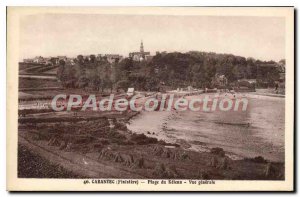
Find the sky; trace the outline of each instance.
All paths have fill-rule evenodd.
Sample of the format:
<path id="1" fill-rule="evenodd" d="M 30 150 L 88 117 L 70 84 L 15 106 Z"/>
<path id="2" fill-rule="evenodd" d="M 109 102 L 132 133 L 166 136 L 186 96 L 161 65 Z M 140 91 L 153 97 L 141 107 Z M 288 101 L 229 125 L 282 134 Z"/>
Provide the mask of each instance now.
<path id="1" fill-rule="evenodd" d="M 31 15 L 21 18 L 20 29 L 20 59 L 34 57 L 39 55 L 45 57 L 61 55 L 65 55 L 69 57 L 74 57 L 80 54 L 84 55 L 97 54 L 120 54 L 126 57 L 129 52 L 139 51 L 140 43 L 143 39 L 144 49 L 154 55 L 156 51 L 178 52 L 199 51 L 222 53 L 226 53 L 268 61 L 273 60 L 278 61 L 285 58 L 285 23 L 284 18 L 277 17 L 213 16 L 189 16 L 125 15 L 81 14 L 39 14 L 37 15 Z"/>

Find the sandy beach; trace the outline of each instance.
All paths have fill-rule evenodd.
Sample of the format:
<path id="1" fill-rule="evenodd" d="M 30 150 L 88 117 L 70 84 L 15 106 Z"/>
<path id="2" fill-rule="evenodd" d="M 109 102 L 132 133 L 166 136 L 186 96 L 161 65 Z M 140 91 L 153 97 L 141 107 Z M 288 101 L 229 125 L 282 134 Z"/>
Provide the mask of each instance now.
<path id="1" fill-rule="evenodd" d="M 171 143 L 176 143 L 187 149 L 198 151 L 208 151 L 213 147 L 222 147 L 232 159 L 238 159 L 258 156 L 262 156 L 272 161 L 277 161 L 284 162 L 284 106 L 285 98 L 242 93 L 235 96 L 238 98 L 247 98 L 249 102 L 248 107 L 246 111 L 231 112 L 223 112 L 217 111 L 213 112 L 171 111 L 165 111 L 143 112 L 139 115 L 133 118 L 128 125 L 129 130 L 137 133 L 144 134 L 150 137 L 155 137 Z M 214 99 L 216 94 L 211 93 L 209 94 L 203 94 L 195 96 L 187 96 L 186 99 L 199 98 L 203 98 L 207 95 Z M 222 93 L 217 96 L 221 97 L 232 97 L 231 94 Z"/>

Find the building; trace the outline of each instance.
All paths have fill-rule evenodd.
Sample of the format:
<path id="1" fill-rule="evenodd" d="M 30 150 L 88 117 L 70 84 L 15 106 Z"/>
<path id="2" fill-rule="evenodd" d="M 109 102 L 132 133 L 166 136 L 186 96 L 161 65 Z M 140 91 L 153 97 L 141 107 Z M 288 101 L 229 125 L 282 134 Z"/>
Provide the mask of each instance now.
<path id="1" fill-rule="evenodd" d="M 34 63 L 38 64 L 53 65 L 58 65 L 60 60 L 65 60 L 63 61 L 67 62 L 73 59 L 67 57 L 67 56 L 48 57 L 37 56 L 34 58 L 23 59 L 23 62 L 26 63 Z"/>
<path id="2" fill-rule="evenodd" d="M 241 79 L 236 82 L 236 86 L 234 88 L 235 91 L 238 92 L 251 92 L 255 91 L 256 85 L 256 79 Z"/>
<path id="3" fill-rule="evenodd" d="M 33 63 L 34 61 L 34 59 L 23 59 L 23 62 L 26 63 Z"/>
<path id="4" fill-rule="evenodd" d="M 58 59 L 61 60 L 67 61 L 68 58 L 65 56 L 57 56 Z"/>
<path id="5" fill-rule="evenodd" d="M 123 57 L 121 55 L 115 54 L 105 54 L 105 56 L 108 62 L 111 63 L 115 63 L 116 61 L 116 63 L 120 61 Z"/>
<path id="6" fill-rule="evenodd" d="M 55 57 L 51 57 L 50 60 L 50 62 L 53 64 L 51 65 L 55 65 L 59 64 L 59 58 Z"/>
<path id="7" fill-rule="evenodd" d="M 133 61 L 143 61 L 147 59 L 150 59 L 150 52 L 145 52 L 144 50 L 143 41 L 141 41 L 140 50 L 139 52 L 133 52 L 129 53 L 129 57 L 133 59 Z"/>
<path id="8" fill-rule="evenodd" d="M 116 63 L 122 60 L 123 58 L 124 57 L 118 54 L 107 54 L 101 55 L 103 54 L 99 54 L 96 56 L 96 60 L 99 61 L 108 61 L 110 63 Z"/>
<path id="9" fill-rule="evenodd" d="M 225 88 L 228 84 L 228 80 L 225 75 L 216 74 L 212 81 L 212 83 L 215 87 L 220 88 Z"/>
<path id="10" fill-rule="evenodd" d="M 132 96 L 136 93 L 135 92 L 134 88 L 128 88 L 127 93 L 126 92 L 127 96 Z"/>
<path id="11" fill-rule="evenodd" d="M 146 55 L 145 58 L 146 61 L 151 61 L 153 58 L 154 57 L 150 55 Z"/>
<path id="12" fill-rule="evenodd" d="M 36 56 L 33 60 L 34 63 L 42 64 L 46 63 L 45 59 L 41 56 Z"/>

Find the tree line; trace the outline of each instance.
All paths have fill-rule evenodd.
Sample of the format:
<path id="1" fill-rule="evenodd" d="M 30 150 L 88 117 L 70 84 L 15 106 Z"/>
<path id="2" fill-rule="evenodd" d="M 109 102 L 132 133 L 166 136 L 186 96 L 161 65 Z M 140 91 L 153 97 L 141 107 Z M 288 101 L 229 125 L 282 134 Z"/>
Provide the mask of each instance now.
<path id="1" fill-rule="evenodd" d="M 72 63 L 60 60 L 57 76 L 65 88 L 80 88 L 85 89 L 87 88 L 99 91 L 103 91 L 106 89 L 113 90 L 126 89 L 130 87 L 140 90 L 155 91 L 159 90 L 163 87 L 167 87 L 171 89 L 182 87 L 192 86 L 198 88 L 212 88 L 213 84 L 213 78 L 217 75 L 225 75 L 229 83 L 233 83 L 240 79 L 255 79 L 260 83 L 267 83 L 271 86 L 279 79 L 281 70 L 273 67 L 263 66 L 269 64 L 279 64 L 273 61 L 262 61 L 251 58 L 247 58 L 230 54 L 222 54 L 192 51 L 194 52 L 182 53 L 177 52 L 169 53 L 158 53 L 149 61 L 144 61 L 138 62 L 134 61 L 130 58 L 126 58 L 120 61 L 114 63 L 110 63 L 105 59 L 98 59 L 93 55 L 84 58 L 82 55 L 78 55 Z M 284 59 L 279 63 L 285 64 Z"/>

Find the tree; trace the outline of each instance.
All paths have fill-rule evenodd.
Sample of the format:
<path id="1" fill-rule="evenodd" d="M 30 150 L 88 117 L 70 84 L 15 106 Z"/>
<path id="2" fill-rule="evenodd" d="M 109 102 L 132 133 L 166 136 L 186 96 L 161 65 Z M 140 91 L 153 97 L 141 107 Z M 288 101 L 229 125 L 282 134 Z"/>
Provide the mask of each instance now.
<path id="1" fill-rule="evenodd" d="M 60 62 L 57 77 L 62 82 L 63 86 L 68 87 L 86 88 L 87 87 L 97 90 L 114 89 L 112 88 L 120 89 L 121 88 L 126 90 L 129 87 L 142 90 L 158 90 L 161 82 L 173 89 L 180 87 L 192 86 L 201 88 L 212 87 L 211 83 L 216 75 L 225 75 L 229 82 L 234 82 L 240 79 L 257 79 L 263 81 L 267 81 L 271 84 L 279 78 L 279 73 L 284 71 L 267 67 L 260 68 L 260 64 L 278 64 L 273 61 L 265 62 L 251 58 L 247 58 L 230 54 L 221 54 L 192 51 L 187 53 L 177 53 L 179 52 L 158 54 L 153 57 L 151 61 L 134 62 L 131 58 L 126 58 L 110 64 L 105 58 L 97 59 L 94 54 L 85 58 L 79 54 L 75 60 L 75 65 L 66 64 L 65 62 Z M 278 63 L 282 65 L 285 64 L 285 59 Z"/>

